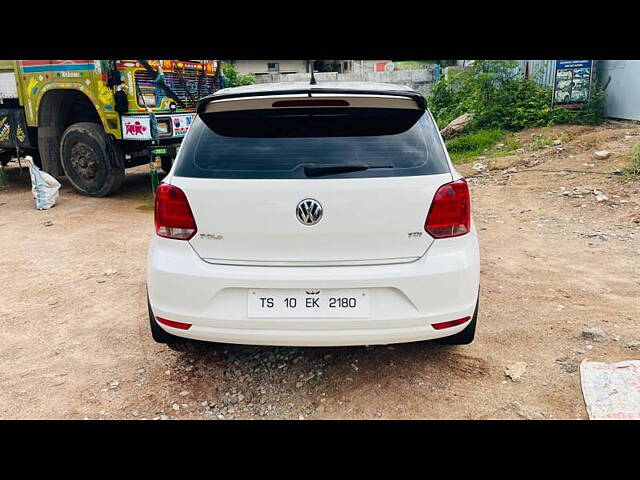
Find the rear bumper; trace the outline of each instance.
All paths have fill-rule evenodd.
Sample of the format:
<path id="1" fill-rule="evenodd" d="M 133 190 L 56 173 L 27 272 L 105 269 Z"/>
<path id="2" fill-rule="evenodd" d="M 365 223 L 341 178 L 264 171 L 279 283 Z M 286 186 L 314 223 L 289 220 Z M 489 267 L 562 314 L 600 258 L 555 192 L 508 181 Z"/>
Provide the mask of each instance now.
<path id="1" fill-rule="evenodd" d="M 192 339 L 217 342 L 262 345 L 325 346 L 386 344 L 434 339 L 455 334 L 463 330 L 469 323 L 441 330 L 433 329 L 432 324 L 472 316 L 476 305 L 479 282 L 479 253 L 477 237 L 474 232 L 460 237 L 435 241 L 423 257 L 413 263 L 386 265 L 325 267 L 271 267 L 215 265 L 204 262 L 186 242 L 153 237 L 149 248 L 147 278 L 150 303 L 155 316 L 193 325 L 186 331 L 159 324 L 161 328 L 174 335 Z M 367 318 L 318 319 L 314 318 L 248 318 L 247 313 L 247 288 L 369 288 L 371 293 L 371 316 Z"/>

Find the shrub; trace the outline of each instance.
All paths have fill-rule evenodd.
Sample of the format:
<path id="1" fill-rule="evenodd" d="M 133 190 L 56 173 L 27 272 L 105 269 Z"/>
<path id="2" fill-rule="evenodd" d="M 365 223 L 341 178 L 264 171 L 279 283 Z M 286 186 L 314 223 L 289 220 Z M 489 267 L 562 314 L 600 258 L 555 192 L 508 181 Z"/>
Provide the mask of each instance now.
<path id="1" fill-rule="evenodd" d="M 240 75 L 233 64 L 226 62 L 222 64 L 222 72 L 224 80 L 224 84 L 225 88 L 232 87 L 255 84 L 255 80 L 254 76 L 249 74 L 247 75 Z"/>
<path id="2" fill-rule="evenodd" d="M 640 143 L 631 150 L 630 157 L 630 166 L 625 173 L 636 176 L 640 174 Z"/>
<path id="3" fill-rule="evenodd" d="M 552 89 L 533 80 L 522 78 L 517 69 L 517 61 L 498 61 L 476 60 L 472 71 L 452 72 L 448 79 L 442 79 L 435 84 L 428 100 L 430 108 L 440 128 L 463 113 L 474 113 L 474 119 L 468 126 L 469 131 L 476 129 L 500 129 L 514 131 L 532 127 L 539 127 L 562 123 L 596 124 L 602 122 L 604 103 L 604 92 L 600 89 L 595 88 L 590 99 L 583 109 L 574 111 L 563 108 L 551 108 Z"/>

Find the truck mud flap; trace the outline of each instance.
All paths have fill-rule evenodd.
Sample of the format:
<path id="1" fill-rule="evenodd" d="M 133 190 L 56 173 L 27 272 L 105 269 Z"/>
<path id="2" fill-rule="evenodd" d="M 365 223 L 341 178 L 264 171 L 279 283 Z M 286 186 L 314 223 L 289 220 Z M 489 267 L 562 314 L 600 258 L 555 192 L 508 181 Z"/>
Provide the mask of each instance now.
<path id="1" fill-rule="evenodd" d="M 36 146 L 31 144 L 29 139 L 24 110 L 22 107 L 10 108 L 0 107 L 0 148 L 9 149 L 14 149 L 17 147 L 24 149 L 36 148 Z"/>

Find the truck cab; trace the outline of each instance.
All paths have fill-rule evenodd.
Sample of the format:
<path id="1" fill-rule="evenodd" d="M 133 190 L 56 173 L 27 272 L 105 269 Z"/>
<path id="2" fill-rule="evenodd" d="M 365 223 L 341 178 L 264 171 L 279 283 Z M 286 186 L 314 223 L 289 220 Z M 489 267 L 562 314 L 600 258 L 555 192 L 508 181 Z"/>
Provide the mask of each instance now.
<path id="1" fill-rule="evenodd" d="M 105 196 L 115 193 L 123 185 L 125 169 L 150 162 L 151 157 L 160 158 L 163 169 L 168 170 L 180 144 L 193 119 L 197 100 L 221 88 L 220 62 L 213 60 L 2 60 L 0 66 L 0 161 L 21 153 L 31 153 L 44 170 L 55 176 L 66 176 L 77 191 L 88 196 Z"/>

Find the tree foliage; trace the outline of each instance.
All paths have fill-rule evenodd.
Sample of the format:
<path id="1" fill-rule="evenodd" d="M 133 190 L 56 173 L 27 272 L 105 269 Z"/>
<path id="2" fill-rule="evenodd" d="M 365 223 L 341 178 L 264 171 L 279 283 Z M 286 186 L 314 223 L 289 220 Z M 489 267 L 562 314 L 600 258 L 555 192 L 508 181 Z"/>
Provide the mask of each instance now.
<path id="1" fill-rule="evenodd" d="M 252 74 L 243 75 L 239 74 L 234 64 L 227 62 L 222 63 L 222 73 L 224 80 L 225 88 L 232 87 L 247 85 L 255 84 L 255 78 Z"/>
<path id="2" fill-rule="evenodd" d="M 589 101 L 582 110 L 571 110 L 551 107 L 552 89 L 533 79 L 524 78 L 518 71 L 516 61 L 502 61 L 476 60 L 471 71 L 453 71 L 447 80 L 442 79 L 435 84 L 429 98 L 429 106 L 441 128 L 460 115 L 470 112 L 475 116 L 468 129 L 500 129 L 514 131 L 532 127 L 538 127 L 561 123 L 598 124 L 602 122 L 604 103 L 604 91 L 595 88 Z"/>

